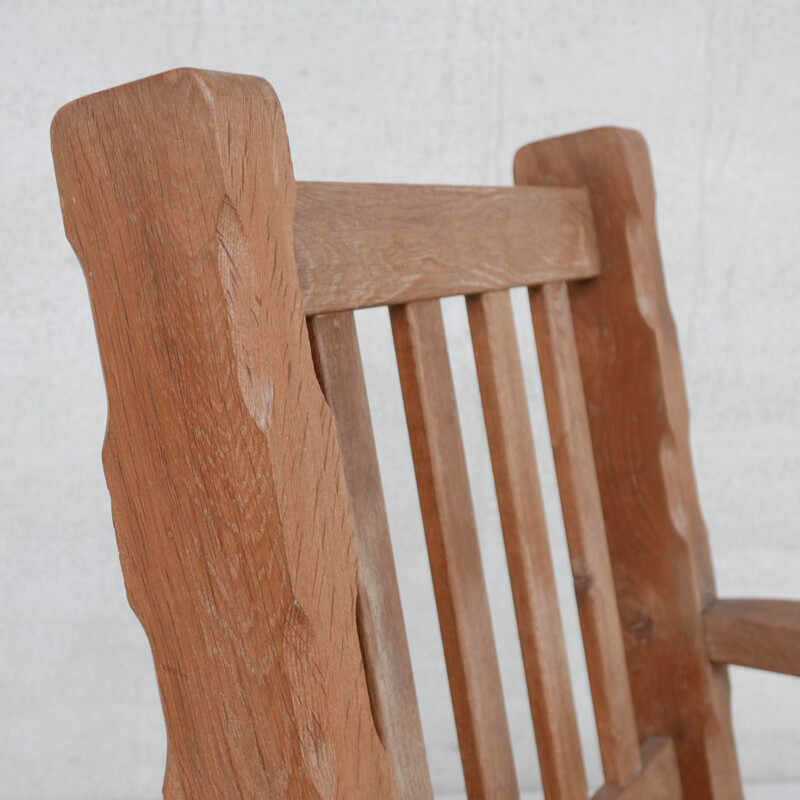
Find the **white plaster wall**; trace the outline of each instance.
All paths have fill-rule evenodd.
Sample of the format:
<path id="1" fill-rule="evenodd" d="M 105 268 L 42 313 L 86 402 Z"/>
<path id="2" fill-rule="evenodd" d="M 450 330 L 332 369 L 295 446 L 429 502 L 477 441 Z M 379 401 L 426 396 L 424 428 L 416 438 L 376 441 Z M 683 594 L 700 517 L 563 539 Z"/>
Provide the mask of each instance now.
<path id="1" fill-rule="evenodd" d="M 125 601 L 100 459 L 105 399 L 83 277 L 64 239 L 49 152 L 48 125 L 57 107 L 74 97 L 175 66 L 188 65 L 265 75 L 274 84 L 284 104 L 298 179 L 508 184 L 514 149 L 532 139 L 608 123 L 640 128 L 650 141 L 660 196 L 660 227 L 670 292 L 682 343 L 692 409 L 697 472 L 722 594 L 800 596 L 798 529 L 800 461 L 800 253 L 798 224 L 800 177 L 800 5 L 794 0 L 577 1 L 573 0 L 334 2 L 191 2 L 7 0 L 0 5 L 0 142 L 0 276 L 0 798 L 144 799 L 159 796 L 166 743 L 146 639 Z M 383 356 L 390 341 L 385 314 L 369 311 L 359 322 L 370 334 L 363 347 L 384 474 L 393 477 L 387 495 L 428 743 L 438 790 L 457 791 L 462 783 L 415 497 L 399 485 L 412 474 L 394 363 Z M 463 306 L 450 300 L 445 304 L 456 378 L 464 393 L 462 413 L 519 769 L 525 787 L 539 785 Z M 800 779 L 800 680 L 733 671 L 734 704 L 743 773 L 750 782 Z M 576 680 L 592 780 L 599 781 L 599 767 L 538 385 L 529 381 Z M 526 362 L 536 361 L 523 297 L 516 297 Z"/>

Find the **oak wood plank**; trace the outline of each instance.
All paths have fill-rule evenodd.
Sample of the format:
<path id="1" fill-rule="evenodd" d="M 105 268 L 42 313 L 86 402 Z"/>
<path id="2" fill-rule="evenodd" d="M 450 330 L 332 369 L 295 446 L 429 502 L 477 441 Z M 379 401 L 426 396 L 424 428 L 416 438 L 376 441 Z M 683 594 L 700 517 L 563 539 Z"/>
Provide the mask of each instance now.
<path id="1" fill-rule="evenodd" d="M 688 406 L 675 328 L 667 298 L 656 231 L 655 192 L 646 144 L 638 133 L 612 128 L 604 128 L 531 144 L 518 151 L 514 166 L 516 183 L 589 188 L 601 262 L 601 276 L 596 280 L 570 283 L 570 298 L 595 459 L 640 740 L 657 735 L 675 740 L 684 794 L 694 800 L 742 800 L 742 790 L 731 722 L 728 678 L 725 666 L 713 665 L 707 659 L 700 612 L 716 598 L 706 530 L 699 505 L 689 444 Z"/>
<path id="2" fill-rule="evenodd" d="M 638 737 L 602 509 L 567 288 L 565 284 L 556 282 L 529 289 L 530 302 L 564 520 L 605 777 L 609 784 L 625 785 L 641 766 Z"/>
<path id="3" fill-rule="evenodd" d="M 467 791 L 470 800 L 513 798 L 519 795 L 480 551 L 441 310 L 438 300 L 428 300 L 390 308 L 391 319 L 417 481 Z"/>
<path id="4" fill-rule="evenodd" d="M 292 247 L 295 187 L 282 111 L 272 88 L 262 79 L 179 69 L 79 100 L 59 111 L 52 128 L 53 151 L 67 235 L 83 267 L 91 299 L 108 396 L 108 425 L 103 457 L 128 597 L 151 643 L 166 721 L 168 750 L 164 795 L 167 800 L 274 797 L 320 798 L 395 797 L 392 767 L 374 727 L 356 626 L 356 547 L 334 423 L 315 378 Z"/>
<path id="5" fill-rule="evenodd" d="M 748 667 L 792 675 L 800 676 L 800 601 L 761 599 L 725 599 L 715 601 L 703 614 L 705 637 L 709 657 L 712 661 Z"/>
<path id="6" fill-rule="evenodd" d="M 588 790 L 570 681 L 568 661 L 538 473 L 527 399 L 511 300 L 507 290 L 476 295 L 467 298 L 467 306 L 509 570 L 536 738 L 543 787 L 548 800 L 585 800 Z"/>
<path id="7" fill-rule="evenodd" d="M 394 560 L 355 321 L 353 312 L 317 316 L 308 321 L 316 371 L 326 399 L 334 415 L 354 524 L 358 561 L 358 629 L 377 732 L 393 761 L 399 799 L 422 800 L 433 797 Z"/>
<path id="8" fill-rule="evenodd" d="M 597 274 L 598 267 L 593 228 L 585 190 L 519 187 L 511 188 L 321 183 L 299 183 L 295 228 L 295 249 L 305 310 L 308 315 L 384 305 L 540 283 L 544 281 L 584 278 Z"/>
<path id="9" fill-rule="evenodd" d="M 685 796 L 682 791 L 674 744 L 670 739 L 652 738 L 645 742 L 642 748 L 642 769 L 624 786 L 605 785 L 593 796 L 593 800 L 681 800 Z"/>

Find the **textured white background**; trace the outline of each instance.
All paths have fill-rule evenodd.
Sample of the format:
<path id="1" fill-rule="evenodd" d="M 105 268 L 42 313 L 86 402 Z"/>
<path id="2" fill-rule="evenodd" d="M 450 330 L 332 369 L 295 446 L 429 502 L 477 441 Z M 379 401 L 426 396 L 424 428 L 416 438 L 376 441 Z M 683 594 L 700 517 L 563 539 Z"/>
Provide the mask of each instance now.
<path id="1" fill-rule="evenodd" d="M 5 2 L 0 7 L 1 252 L 0 331 L 0 798 L 154 798 L 160 793 L 165 740 L 147 641 L 125 601 L 100 459 L 106 406 L 82 273 L 64 239 L 49 153 L 48 124 L 58 105 L 80 95 L 181 64 L 252 73 L 271 79 L 284 105 L 298 179 L 508 184 L 514 149 L 532 139 L 608 123 L 640 128 L 650 141 L 660 198 L 660 226 L 669 288 L 681 338 L 692 408 L 697 472 L 722 594 L 800 596 L 798 531 L 800 452 L 799 250 L 800 6 L 796 1 L 571 2 L 563 0 L 368 2 L 56 2 Z M 439 790 L 458 790 L 461 777 L 415 497 L 410 489 L 411 469 L 386 316 L 370 311 L 359 322 L 370 335 L 363 345 L 389 507 L 431 763 Z M 525 787 L 539 784 L 463 305 L 449 300 L 446 311 L 482 540 L 519 769 Z M 800 680 L 734 670 L 734 707 L 744 775 L 752 782 L 800 779 Z M 599 779 L 599 768 L 538 384 L 529 380 L 584 735 L 593 783 Z M 524 357 L 531 368 L 536 361 L 523 297 L 516 297 Z"/>

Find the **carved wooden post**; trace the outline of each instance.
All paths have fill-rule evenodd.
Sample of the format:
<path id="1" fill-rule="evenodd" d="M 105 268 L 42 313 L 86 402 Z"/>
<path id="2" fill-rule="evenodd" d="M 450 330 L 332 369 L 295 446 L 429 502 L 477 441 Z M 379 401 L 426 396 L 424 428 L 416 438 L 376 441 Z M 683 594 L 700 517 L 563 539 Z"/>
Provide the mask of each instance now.
<path id="1" fill-rule="evenodd" d="M 675 329 L 664 286 L 656 229 L 654 188 L 646 143 L 636 132 L 606 128 L 531 144 L 518 151 L 515 163 L 516 182 L 523 184 L 589 188 L 603 271 L 597 279 L 570 284 L 570 297 L 589 418 L 640 738 L 670 736 L 675 738 L 685 798 L 735 800 L 742 797 L 729 710 L 729 687 L 726 668 L 709 664 L 703 640 L 701 612 L 716 597 L 707 536 L 700 511 L 688 441 L 688 407 Z"/>
<path id="2" fill-rule="evenodd" d="M 53 123 L 53 150 L 67 233 L 87 276 L 109 400 L 108 430 L 103 454 L 128 597 L 150 638 L 167 724 L 169 750 L 164 792 L 169 800 L 207 798 L 381 798 L 394 796 L 393 771 L 374 728 L 356 628 L 356 562 L 351 518 L 333 423 L 314 374 L 293 254 L 295 187 L 281 108 L 269 84 L 249 77 L 179 70 L 78 100 L 61 110 Z"/>

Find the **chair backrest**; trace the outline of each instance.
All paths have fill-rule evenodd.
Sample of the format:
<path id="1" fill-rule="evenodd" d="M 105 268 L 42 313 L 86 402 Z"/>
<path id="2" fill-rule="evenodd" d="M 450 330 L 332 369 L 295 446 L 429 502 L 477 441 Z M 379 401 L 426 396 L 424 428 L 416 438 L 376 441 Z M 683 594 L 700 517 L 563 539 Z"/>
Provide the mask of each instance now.
<path id="1" fill-rule="evenodd" d="M 708 661 L 701 614 L 716 595 L 688 446 L 688 413 L 678 350 L 661 271 L 649 159 L 639 134 L 606 128 L 526 146 L 516 156 L 514 189 L 295 183 L 280 105 L 266 82 L 247 77 L 179 70 L 78 100 L 61 110 L 53 123 L 53 146 L 66 229 L 87 276 L 109 398 L 105 464 L 126 587 L 152 645 L 168 730 L 167 798 L 256 797 L 426 798 L 432 795 L 353 314 L 360 307 L 389 306 L 462 761 L 470 799 L 519 796 L 439 299 L 465 295 L 545 794 L 552 800 L 588 797 L 509 288 L 528 287 L 606 784 L 597 798 L 741 798 L 724 667 Z"/>

